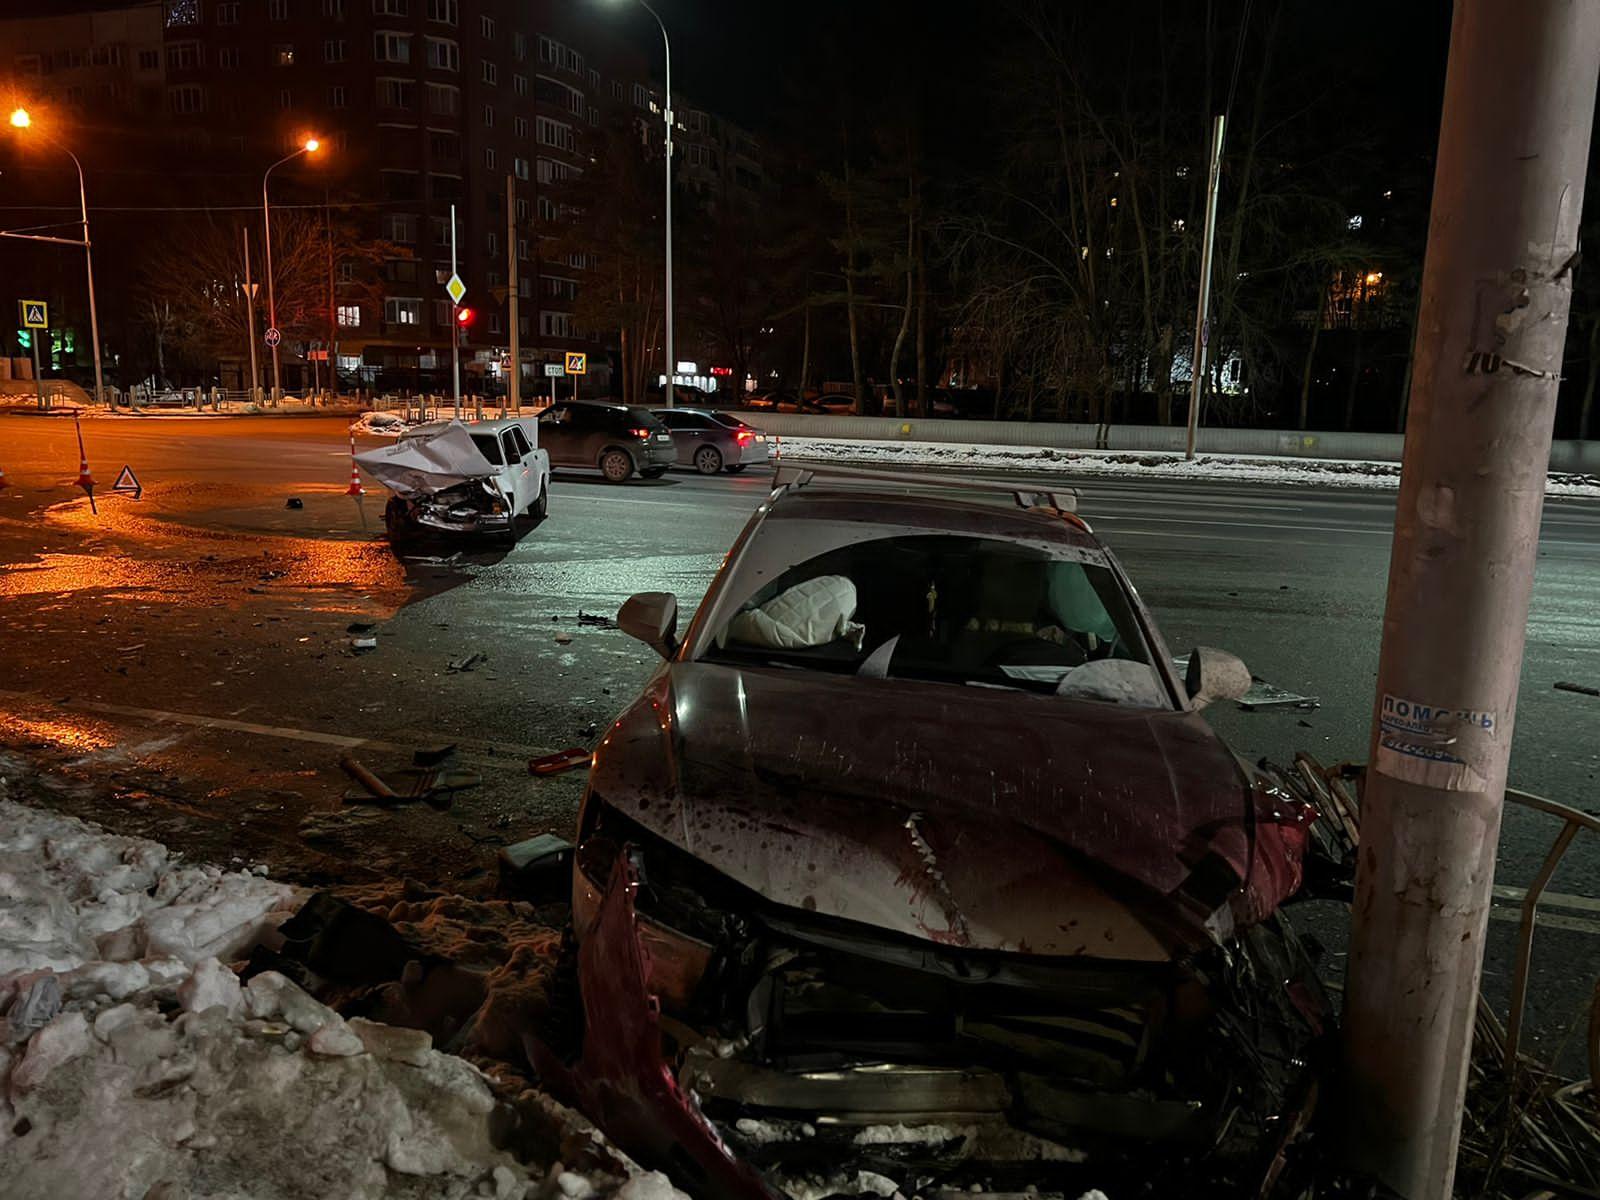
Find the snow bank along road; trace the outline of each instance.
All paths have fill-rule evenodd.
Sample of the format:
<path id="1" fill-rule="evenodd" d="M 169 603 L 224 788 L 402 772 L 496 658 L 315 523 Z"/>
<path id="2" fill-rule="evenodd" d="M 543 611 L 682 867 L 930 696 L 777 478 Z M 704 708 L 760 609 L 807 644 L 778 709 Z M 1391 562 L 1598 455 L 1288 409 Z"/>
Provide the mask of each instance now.
<path id="1" fill-rule="evenodd" d="M 244 987 L 227 964 L 267 941 L 304 896 L 255 870 L 231 872 L 178 861 L 160 843 L 110 834 L 83 822 L 7 801 L 0 781 L 0 1061 L 0 1193 L 9 1200 L 203 1198 L 433 1198 L 683 1200 L 662 1175 L 646 1174 L 611 1150 L 582 1119 L 535 1092 L 511 1098 L 477 1067 L 435 1049 L 424 1031 L 338 1016 L 276 971 L 257 972 Z M 544 1142 L 585 1160 L 585 1169 L 520 1157 L 504 1148 L 514 1117 L 539 1123 Z"/>

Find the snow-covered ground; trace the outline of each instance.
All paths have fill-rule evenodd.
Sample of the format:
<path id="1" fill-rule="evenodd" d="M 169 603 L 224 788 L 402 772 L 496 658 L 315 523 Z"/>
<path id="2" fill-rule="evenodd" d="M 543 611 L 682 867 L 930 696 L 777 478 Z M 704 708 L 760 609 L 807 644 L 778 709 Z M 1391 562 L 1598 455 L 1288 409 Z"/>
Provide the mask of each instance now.
<path id="1" fill-rule="evenodd" d="M 896 440 L 830 439 L 785 436 L 780 440 L 783 459 L 871 465 L 1026 473 L 1046 472 L 1067 476 L 1205 480 L 1251 482 L 1293 486 L 1313 486 L 1393 490 L 1399 486 L 1399 463 L 1258 456 L 1200 455 L 1192 462 L 1177 454 L 1157 452 L 1120 452 Z M 1552 473 L 1547 484 L 1547 495 L 1600 498 L 1600 477 Z"/>
<path id="2" fill-rule="evenodd" d="M 244 986 L 226 963 L 275 938 L 276 928 L 304 899 L 298 890 L 253 873 L 183 863 L 156 842 L 111 834 L 78 820 L 6 801 L 0 779 L 0 1195 L 12 1200 L 91 1197 L 125 1200 L 432 1198 L 683 1200 L 663 1175 L 643 1173 L 607 1146 L 582 1119 L 537 1093 L 524 1093 L 515 1111 L 524 1124 L 533 1112 L 546 1136 L 534 1140 L 608 1164 L 585 1172 L 519 1159 L 498 1143 L 509 1109 L 476 1066 L 433 1049 L 427 1032 L 340 1017 L 275 971 L 257 974 Z"/>

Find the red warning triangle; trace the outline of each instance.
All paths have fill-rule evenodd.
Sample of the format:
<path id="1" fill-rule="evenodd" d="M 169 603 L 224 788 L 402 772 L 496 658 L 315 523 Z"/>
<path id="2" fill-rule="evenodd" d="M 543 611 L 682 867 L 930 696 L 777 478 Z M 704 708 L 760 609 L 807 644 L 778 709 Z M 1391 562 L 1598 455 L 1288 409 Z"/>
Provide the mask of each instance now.
<path id="1" fill-rule="evenodd" d="M 136 500 L 142 497 L 142 487 L 128 464 L 124 466 L 110 489 L 114 492 L 123 493 L 131 493 Z"/>

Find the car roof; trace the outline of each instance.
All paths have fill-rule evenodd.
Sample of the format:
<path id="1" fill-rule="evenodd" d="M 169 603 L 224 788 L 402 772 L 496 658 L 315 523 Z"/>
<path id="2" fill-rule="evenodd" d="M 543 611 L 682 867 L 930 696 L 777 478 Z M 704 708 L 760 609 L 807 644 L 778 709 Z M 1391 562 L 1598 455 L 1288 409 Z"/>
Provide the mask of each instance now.
<path id="1" fill-rule="evenodd" d="M 459 422 L 470 433 L 497 433 L 532 418 L 501 418 L 488 420 L 464 421 Z M 435 432 L 453 423 L 450 419 L 438 419 L 409 427 L 400 434 L 401 438 L 411 438 Z"/>
<path id="2" fill-rule="evenodd" d="M 998 538 L 1047 538 L 1067 546 L 1105 551 L 1107 547 L 1091 532 L 1073 520 L 1046 508 L 1020 508 L 1011 493 L 997 488 L 992 499 L 961 499 L 933 494 L 847 487 L 817 478 L 803 486 L 782 488 L 772 499 L 767 520 L 850 521 L 888 526 L 923 527 L 935 532 Z"/>

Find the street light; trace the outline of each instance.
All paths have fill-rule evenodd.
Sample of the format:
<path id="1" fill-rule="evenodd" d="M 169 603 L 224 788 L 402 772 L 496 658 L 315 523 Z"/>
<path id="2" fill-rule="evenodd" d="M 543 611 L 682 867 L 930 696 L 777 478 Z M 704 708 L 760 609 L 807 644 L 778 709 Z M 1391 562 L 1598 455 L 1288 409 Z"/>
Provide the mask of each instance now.
<path id="1" fill-rule="evenodd" d="M 276 321 L 270 222 L 270 207 L 268 197 L 268 181 L 271 174 L 276 168 L 304 154 L 314 154 L 320 150 L 321 144 L 316 137 L 308 137 L 298 148 L 269 166 L 263 174 L 262 192 L 266 277 L 269 302 L 269 326 L 274 336 L 271 342 L 273 373 L 273 404 L 281 403 L 281 371 L 279 345 L 281 338 Z"/>
<path id="2" fill-rule="evenodd" d="M 82 166 L 74 153 L 66 147 L 56 143 L 72 160 L 77 171 L 80 191 L 80 209 L 81 241 L 76 243 L 67 240 L 66 244 L 81 244 L 85 252 L 87 285 L 91 323 L 91 332 L 95 378 L 95 398 L 97 405 L 104 404 L 103 372 L 92 261 L 91 244 L 87 214 L 86 191 Z M 9 125 L 18 130 L 29 130 L 33 124 L 30 112 L 22 106 L 10 112 Z M 23 237 L 29 240 L 56 241 L 65 240 L 36 235 L 10 234 L 15 237 Z"/>
<path id="3" fill-rule="evenodd" d="M 665 24 L 652 6 L 644 0 L 635 0 L 654 19 L 661 31 L 665 57 L 665 100 L 663 113 L 665 124 L 664 158 L 665 169 L 665 371 L 664 403 L 670 407 L 674 402 L 674 374 L 676 366 L 673 327 L 672 205 L 672 168 L 674 116 L 672 108 L 670 42 Z"/>

